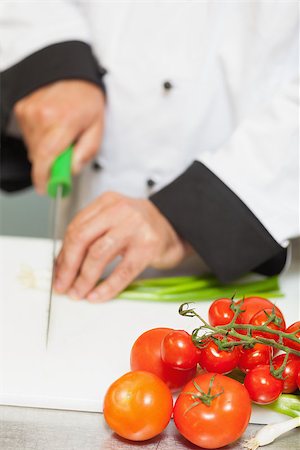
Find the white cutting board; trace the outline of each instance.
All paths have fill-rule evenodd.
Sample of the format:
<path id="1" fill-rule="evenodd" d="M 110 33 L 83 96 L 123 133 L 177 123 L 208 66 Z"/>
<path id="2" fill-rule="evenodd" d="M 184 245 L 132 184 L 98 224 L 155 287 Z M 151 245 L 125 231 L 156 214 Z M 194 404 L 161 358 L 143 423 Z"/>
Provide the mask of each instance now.
<path id="1" fill-rule="evenodd" d="M 180 317 L 178 311 L 179 304 L 156 303 L 135 301 L 115 300 L 102 304 L 92 305 L 84 301 L 76 302 L 62 296 L 53 296 L 51 324 L 49 342 L 47 350 L 45 345 L 48 299 L 47 282 L 44 289 L 26 288 L 18 278 L 23 264 L 40 273 L 51 269 L 51 241 L 44 239 L 1 237 L 0 242 L 1 267 L 0 273 L 0 404 L 91 411 L 101 411 L 104 395 L 108 386 L 117 378 L 129 370 L 129 359 L 130 349 L 134 341 L 143 331 L 159 326 L 185 329 L 190 332 L 197 324 L 197 320 Z M 288 323 L 292 323 L 299 318 L 299 281 L 295 265 L 282 278 L 282 287 L 287 296 L 275 301 L 284 313 Z M 197 305 L 200 313 L 206 316 L 210 302 L 202 302 Z M 261 418 L 253 417 L 254 421 L 260 422 Z"/>

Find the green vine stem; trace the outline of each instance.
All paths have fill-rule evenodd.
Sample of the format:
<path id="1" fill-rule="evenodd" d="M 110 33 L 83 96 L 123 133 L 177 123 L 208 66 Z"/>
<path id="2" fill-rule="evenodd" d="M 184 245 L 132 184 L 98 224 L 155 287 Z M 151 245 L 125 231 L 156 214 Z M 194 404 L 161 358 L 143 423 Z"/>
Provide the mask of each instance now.
<path id="1" fill-rule="evenodd" d="M 242 324 L 236 323 L 238 317 L 242 310 L 243 300 L 238 305 L 232 300 L 231 308 L 234 312 L 234 316 L 229 324 L 218 326 L 212 326 L 195 311 L 195 309 L 189 307 L 189 303 L 182 304 L 179 309 L 179 315 L 198 318 L 202 324 L 192 332 L 192 338 L 195 345 L 200 348 L 206 346 L 209 338 L 212 338 L 217 345 L 219 350 L 229 351 L 236 346 L 242 346 L 247 349 L 253 348 L 256 343 L 264 344 L 283 351 L 288 355 L 291 353 L 300 357 L 300 351 L 284 345 L 283 338 L 288 339 L 300 345 L 300 339 L 296 336 L 300 329 L 292 333 L 288 333 L 267 327 L 272 322 L 276 324 L 279 321 L 274 308 L 264 325 L 258 326 L 247 324 Z M 274 335 L 274 337 L 279 337 L 278 341 L 274 339 L 270 339 L 262 336 L 253 336 L 253 331 L 259 331 Z M 275 376 L 280 377 L 285 367 L 288 357 L 287 355 L 281 367 L 274 372 Z M 246 334 L 238 333 L 240 329 L 247 330 Z M 204 331 L 203 335 L 199 336 L 199 331 Z M 230 337 L 239 340 L 227 340 Z"/>

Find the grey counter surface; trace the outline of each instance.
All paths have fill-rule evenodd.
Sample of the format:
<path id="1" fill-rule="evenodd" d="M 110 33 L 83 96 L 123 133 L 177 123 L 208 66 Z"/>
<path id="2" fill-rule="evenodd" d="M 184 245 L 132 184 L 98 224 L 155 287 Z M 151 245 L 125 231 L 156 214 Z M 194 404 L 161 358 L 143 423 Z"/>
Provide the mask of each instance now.
<path id="1" fill-rule="evenodd" d="M 182 438 L 176 430 L 172 421 L 164 432 L 158 437 L 143 443 L 131 443 L 120 438 L 107 429 L 102 414 L 67 411 L 1 406 L 0 411 L 0 450 L 132 450 L 136 449 L 151 450 L 195 450 L 199 448 Z M 300 450 L 300 433 L 299 429 L 292 431 L 278 439 L 272 444 L 266 447 L 267 450 Z M 242 439 L 231 445 L 222 448 L 229 450 L 242 450 L 243 439 L 253 436 L 260 427 L 256 425 L 249 425 Z"/>

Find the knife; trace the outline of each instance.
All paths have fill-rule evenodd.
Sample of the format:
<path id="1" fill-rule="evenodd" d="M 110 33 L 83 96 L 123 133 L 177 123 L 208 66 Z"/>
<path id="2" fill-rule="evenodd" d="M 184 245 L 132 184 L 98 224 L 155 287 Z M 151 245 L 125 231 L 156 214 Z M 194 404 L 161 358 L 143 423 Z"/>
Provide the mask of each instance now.
<path id="1" fill-rule="evenodd" d="M 50 291 L 49 295 L 47 317 L 46 340 L 46 348 L 48 345 L 51 317 L 53 286 L 55 270 L 56 247 L 57 241 L 58 216 L 59 206 L 62 197 L 64 197 L 70 194 L 72 188 L 71 165 L 72 160 L 73 146 L 71 145 L 58 156 L 51 167 L 50 178 L 47 187 L 48 194 L 53 200 L 54 204 L 52 214 L 52 267 Z"/>

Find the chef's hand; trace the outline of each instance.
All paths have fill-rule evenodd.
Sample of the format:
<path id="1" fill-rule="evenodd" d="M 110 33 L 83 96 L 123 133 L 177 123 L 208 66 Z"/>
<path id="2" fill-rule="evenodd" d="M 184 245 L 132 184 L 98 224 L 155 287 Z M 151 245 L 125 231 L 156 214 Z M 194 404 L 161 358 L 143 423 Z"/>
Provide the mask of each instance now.
<path id="1" fill-rule="evenodd" d="M 104 194 L 77 215 L 70 225 L 65 236 L 63 246 L 56 263 L 56 275 L 54 287 L 58 293 L 66 293 L 74 299 L 86 298 L 92 302 L 99 302 L 113 298 L 129 284 L 148 266 L 160 269 L 174 268 L 186 255 L 189 250 L 188 245 L 181 240 L 167 220 L 149 200 L 143 199 L 135 199 L 111 192 Z M 106 266 L 118 256 L 122 258 L 110 276 L 100 284 L 95 287 Z"/>
<path id="2" fill-rule="evenodd" d="M 41 88 L 20 100 L 15 104 L 14 111 L 28 149 L 29 160 L 32 164 L 32 179 L 37 192 L 41 194 L 45 192 L 51 166 L 55 158 L 71 144 L 75 142 L 72 169 L 73 174 L 77 174 L 87 162 L 93 158 L 99 149 L 103 127 L 104 105 L 104 94 L 97 86 L 89 82 L 78 80 L 66 80 L 56 82 Z"/>

